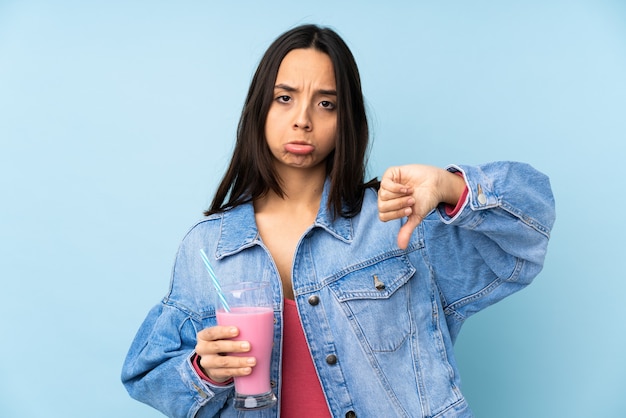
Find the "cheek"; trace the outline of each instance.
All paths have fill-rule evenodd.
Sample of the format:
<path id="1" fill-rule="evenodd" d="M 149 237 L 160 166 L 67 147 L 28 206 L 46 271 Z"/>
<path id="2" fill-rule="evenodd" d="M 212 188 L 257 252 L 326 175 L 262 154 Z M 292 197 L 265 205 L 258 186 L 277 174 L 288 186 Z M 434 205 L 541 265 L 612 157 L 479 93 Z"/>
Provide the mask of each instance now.
<path id="1" fill-rule="evenodd" d="M 275 115 L 271 112 L 267 114 L 265 125 L 265 137 L 269 140 L 270 140 L 276 137 L 278 129 L 277 123 L 278 121 Z"/>
<path id="2" fill-rule="evenodd" d="M 337 127 L 336 120 L 335 122 L 328 125 L 325 130 L 325 134 L 326 140 L 331 148 L 334 148 L 337 135 Z"/>

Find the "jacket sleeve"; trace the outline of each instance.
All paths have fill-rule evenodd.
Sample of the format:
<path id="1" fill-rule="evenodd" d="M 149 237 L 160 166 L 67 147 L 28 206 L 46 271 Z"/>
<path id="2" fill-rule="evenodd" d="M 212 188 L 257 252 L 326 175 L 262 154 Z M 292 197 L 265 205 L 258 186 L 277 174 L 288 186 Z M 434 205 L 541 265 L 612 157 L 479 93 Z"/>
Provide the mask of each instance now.
<path id="1" fill-rule="evenodd" d="M 220 412 L 233 392 L 233 385 L 214 385 L 202 379 L 195 370 L 191 361 L 195 348 L 197 332 L 207 326 L 215 325 L 214 312 L 204 312 L 189 306 L 195 306 L 193 302 L 181 297 L 178 288 L 189 288 L 189 293 L 196 295 L 199 299 L 206 298 L 202 291 L 194 291 L 200 287 L 195 282 L 200 281 L 199 266 L 193 264 L 191 252 L 186 250 L 185 242 L 190 240 L 188 235 L 179 250 L 173 273 L 170 292 L 162 302 L 151 309 L 136 335 L 125 360 L 122 372 L 122 382 L 132 397 L 153 407 L 170 417 L 208 417 L 219 416 Z"/>
<path id="2" fill-rule="evenodd" d="M 468 190 L 468 195 L 462 209 L 454 217 L 449 217 L 442 207 L 438 209 L 439 221 L 430 220 L 430 227 L 426 228 L 427 255 L 432 273 L 439 290 L 451 335 L 454 340 L 466 318 L 529 284 L 541 271 L 545 259 L 550 232 L 555 220 L 555 205 L 548 177 L 526 164 L 513 162 L 496 162 L 475 167 L 465 166 L 449 166 L 448 170 L 463 173 Z"/>
<path id="3" fill-rule="evenodd" d="M 122 381 L 129 393 L 132 397 L 153 407 L 170 417 L 207 417 L 218 416 L 233 386 L 213 386 L 199 377 L 191 363 L 195 341 L 196 326 L 190 316 L 165 302 L 156 306 L 151 310 L 134 339 L 123 366 Z"/>

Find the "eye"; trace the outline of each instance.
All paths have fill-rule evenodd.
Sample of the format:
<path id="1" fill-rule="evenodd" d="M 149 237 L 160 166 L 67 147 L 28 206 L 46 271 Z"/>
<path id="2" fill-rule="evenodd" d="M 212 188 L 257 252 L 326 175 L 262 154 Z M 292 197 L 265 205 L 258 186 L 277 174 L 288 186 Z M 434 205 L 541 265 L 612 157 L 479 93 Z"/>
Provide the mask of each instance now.
<path id="1" fill-rule="evenodd" d="M 336 109 L 335 108 L 335 104 L 329 101 L 321 101 L 320 104 L 321 107 L 325 109 L 332 110 Z"/>
<path id="2" fill-rule="evenodd" d="M 287 103 L 291 101 L 291 97 L 287 95 L 279 95 L 275 100 L 280 103 Z"/>

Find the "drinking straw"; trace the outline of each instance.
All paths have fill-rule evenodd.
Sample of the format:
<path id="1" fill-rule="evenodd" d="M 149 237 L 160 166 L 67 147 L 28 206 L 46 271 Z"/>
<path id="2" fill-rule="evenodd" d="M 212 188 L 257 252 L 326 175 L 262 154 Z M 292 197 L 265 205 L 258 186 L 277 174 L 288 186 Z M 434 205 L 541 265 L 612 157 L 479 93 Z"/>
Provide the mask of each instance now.
<path id="1" fill-rule="evenodd" d="M 222 291 L 221 287 L 213 269 L 206 254 L 203 249 L 200 249 L 200 253 L 206 268 L 212 280 L 212 282 L 220 300 L 221 301 L 226 312 L 230 312 L 231 311 L 229 306 Z"/>

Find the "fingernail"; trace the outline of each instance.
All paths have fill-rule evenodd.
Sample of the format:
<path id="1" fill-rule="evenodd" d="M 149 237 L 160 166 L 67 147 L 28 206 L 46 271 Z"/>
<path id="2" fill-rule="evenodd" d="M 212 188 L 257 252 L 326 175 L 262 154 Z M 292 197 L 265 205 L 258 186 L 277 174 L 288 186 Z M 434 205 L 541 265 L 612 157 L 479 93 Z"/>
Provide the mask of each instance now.
<path id="1" fill-rule="evenodd" d="M 237 328 L 235 327 L 231 327 L 229 330 L 229 331 L 232 335 L 236 335 L 237 333 Z"/>
<path id="2" fill-rule="evenodd" d="M 256 362 L 255 358 L 253 357 L 251 357 L 246 360 L 246 363 L 250 365 L 254 365 Z"/>
<path id="3" fill-rule="evenodd" d="M 250 349 L 250 344 L 247 342 L 242 342 L 240 345 L 241 349 L 246 350 L 246 351 Z"/>

